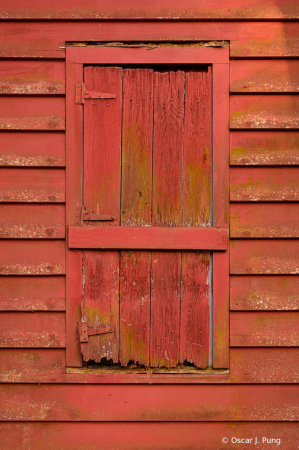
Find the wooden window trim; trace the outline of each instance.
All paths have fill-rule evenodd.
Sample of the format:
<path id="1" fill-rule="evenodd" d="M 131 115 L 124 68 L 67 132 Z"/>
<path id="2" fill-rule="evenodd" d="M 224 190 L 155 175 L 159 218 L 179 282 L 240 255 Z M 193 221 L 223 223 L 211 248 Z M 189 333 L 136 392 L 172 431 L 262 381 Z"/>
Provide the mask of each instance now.
<path id="1" fill-rule="evenodd" d="M 98 47 L 72 47 L 66 48 L 66 227 L 80 224 L 79 207 L 82 203 L 82 178 L 83 106 L 75 103 L 75 85 L 83 83 L 83 64 L 89 64 L 164 64 L 174 64 L 178 65 L 203 64 L 212 66 L 213 84 L 212 88 L 213 102 L 213 129 L 212 133 L 213 143 L 213 227 L 228 229 L 229 223 L 229 48 L 201 47 L 175 47 L 159 46 L 151 50 L 144 48 Z M 229 369 L 229 248 L 225 251 L 213 252 L 213 369 Z M 69 243 L 67 239 L 66 266 L 66 359 L 67 367 L 82 367 L 82 359 L 77 332 L 77 324 L 80 320 L 80 313 L 82 282 L 82 273 L 81 250 L 69 250 Z M 131 378 L 131 374 L 119 374 L 123 382 L 125 376 Z M 187 384 L 188 374 L 180 378 Z M 106 382 L 106 375 L 101 375 L 101 382 Z"/>

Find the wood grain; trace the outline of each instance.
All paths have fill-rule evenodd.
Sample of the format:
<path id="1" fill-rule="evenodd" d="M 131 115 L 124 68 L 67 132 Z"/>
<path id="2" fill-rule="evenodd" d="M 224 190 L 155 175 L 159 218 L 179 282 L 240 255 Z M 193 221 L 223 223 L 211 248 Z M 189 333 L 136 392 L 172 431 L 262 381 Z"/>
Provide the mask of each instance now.
<path id="1" fill-rule="evenodd" d="M 19 382 L 26 377 L 35 376 L 43 377 L 47 376 L 51 377 L 52 382 L 58 380 L 55 376 L 65 372 L 65 353 L 64 349 L 52 349 L 0 349 L 0 378 L 1 382 L 7 382 L 12 383 Z"/>
<path id="2" fill-rule="evenodd" d="M 171 448 L 185 450 L 189 450 L 196 442 L 200 448 L 205 448 L 206 450 L 225 449 L 225 445 L 218 446 L 225 435 L 230 443 L 233 438 L 242 440 L 244 436 L 276 436 L 271 439 L 280 439 L 284 446 L 284 450 L 293 450 L 297 444 L 299 432 L 297 423 L 277 422 L 266 422 L 256 423 L 252 422 L 214 423 L 79 423 L 50 423 L 46 425 L 38 423 L 23 423 L 2 423 L 3 444 L 7 450 L 17 450 L 21 447 L 25 434 L 30 450 L 39 450 L 40 446 L 47 446 L 48 450 L 66 450 L 71 446 L 85 446 L 85 450 L 94 450 L 97 444 L 99 449 L 113 450 L 120 447 L 124 450 L 130 450 L 134 445 L 152 450 L 163 448 Z M 261 444 L 255 448 L 262 449 Z M 13 441 L 10 436 L 14 436 Z M 253 437 L 252 442 L 256 441 Z"/>
<path id="3" fill-rule="evenodd" d="M 249 62 L 240 60 L 233 60 L 230 64 L 230 93 L 297 93 L 298 93 L 299 87 L 299 66 L 298 61 L 292 60 L 253 60 Z"/>
<path id="4" fill-rule="evenodd" d="M 230 173 L 231 186 L 230 187 L 230 201 L 297 201 L 299 198 L 299 169 L 293 167 L 291 168 L 231 168 Z"/>
<path id="5" fill-rule="evenodd" d="M 20 276 L 10 277 L 2 276 L 0 279 L 0 311 L 65 311 L 65 277 L 18 277 Z"/>
<path id="6" fill-rule="evenodd" d="M 38 97 L 14 97 L 4 96 L 0 98 L 0 130 L 27 130 L 31 131 L 46 130 L 48 131 L 65 130 L 65 99 L 61 97 L 52 97 L 48 98 Z"/>
<path id="7" fill-rule="evenodd" d="M 273 95 L 233 95 L 230 100 L 230 129 L 299 129 L 299 101 L 298 97 L 290 95 L 281 95 L 277 96 Z"/>
<path id="8" fill-rule="evenodd" d="M 42 347 L 65 347 L 65 313 L 53 312 L 49 312 L 45 313 L 39 312 L 32 314 L 32 312 L 1 312 L 0 315 L 1 322 L 0 341 L 0 347 L 6 348 L 27 347 L 31 348 Z"/>
<path id="9" fill-rule="evenodd" d="M 233 238 L 285 238 L 299 237 L 299 209 L 296 203 L 291 204 L 285 203 L 281 204 L 273 203 L 262 203 L 258 204 L 244 203 L 236 203 L 230 205 L 230 236 Z"/>
<path id="10" fill-rule="evenodd" d="M 203 227 L 205 228 L 185 227 L 110 227 L 101 228 L 90 226 L 92 227 L 69 227 L 69 248 L 119 249 L 137 249 L 186 250 L 223 250 L 227 249 L 227 230 L 223 228 Z"/>
<path id="11" fill-rule="evenodd" d="M 235 131 L 230 133 L 230 164 L 233 165 L 263 166 L 280 165 L 299 165 L 299 133 L 295 132 L 263 131 L 256 132 L 252 131 L 248 132 L 244 131 Z"/>
<path id="12" fill-rule="evenodd" d="M 65 94 L 65 64 L 62 62 L 56 62 L 49 61 L 45 62 L 25 61 L 0 61 L 0 94 L 33 95 L 33 94 L 44 95 Z"/>
<path id="13" fill-rule="evenodd" d="M 11 169 L 1 168 L 0 171 L 0 202 L 29 202 L 48 203 L 65 202 L 65 171 L 62 169 L 33 169 L 9 168 Z"/>
<path id="14" fill-rule="evenodd" d="M 260 240 L 256 241 L 250 240 L 233 240 L 230 245 L 230 274 L 299 274 L 299 249 L 297 240 Z"/>
<path id="15" fill-rule="evenodd" d="M 230 309 L 242 311 L 259 310 L 299 310 L 299 277 L 295 276 L 260 276 L 230 276 Z"/>
<path id="16" fill-rule="evenodd" d="M 262 347 L 266 346 L 273 347 L 298 347 L 299 341 L 298 323 L 299 315 L 297 312 L 234 312 L 230 314 L 230 343 L 232 347 Z"/>
<path id="17" fill-rule="evenodd" d="M 62 241 L 25 241 L 4 240 L 1 242 L 0 265 L 0 275 L 61 275 L 65 274 L 65 243 Z"/>
<path id="18" fill-rule="evenodd" d="M 11 386 L 1 385 L 0 390 L 3 406 L 0 417 L 2 421 L 35 421 L 39 422 L 62 421 L 72 422 L 101 421 L 105 422 L 116 421 L 148 422 L 152 421 L 175 422 L 196 421 L 200 422 L 213 421 L 217 422 L 228 421 L 279 421 L 283 422 L 294 421 L 298 420 L 298 401 L 299 391 L 298 386 L 288 385 L 273 386 L 253 385 L 238 385 L 226 386 L 216 385 L 174 386 L 152 385 L 148 386 L 114 385 L 44 385 L 24 385 Z"/>
<path id="19" fill-rule="evenodd" d="M 44 239 L 65 239 L 65 205 L 44 205 L 4 204 L 0 206 L 0 238 Z"/>

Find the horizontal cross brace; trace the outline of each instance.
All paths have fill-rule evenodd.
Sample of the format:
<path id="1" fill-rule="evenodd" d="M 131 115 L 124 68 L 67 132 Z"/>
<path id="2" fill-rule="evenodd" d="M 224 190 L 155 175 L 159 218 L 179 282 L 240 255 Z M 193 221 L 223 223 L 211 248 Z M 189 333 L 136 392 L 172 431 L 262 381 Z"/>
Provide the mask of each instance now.
<path id="1" fill-rule="evenodd" d="M 125 227 L 118 226 L 112 227 L 96 227 L 70 226 L 68 231 L 69 235 L 69 248 L 84 249 L 127 249 L 150 250 L 209 250 L 214 251 L 227 249 L 228 229 L 211 227 L 200 228 L 196 227 Z"/>

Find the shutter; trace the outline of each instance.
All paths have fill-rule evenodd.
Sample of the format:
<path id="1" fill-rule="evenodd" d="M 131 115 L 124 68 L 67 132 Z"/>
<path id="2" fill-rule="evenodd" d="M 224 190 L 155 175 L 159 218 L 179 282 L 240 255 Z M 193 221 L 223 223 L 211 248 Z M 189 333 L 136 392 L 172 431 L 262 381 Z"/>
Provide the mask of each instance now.
<path id="1" fill-rule="evenodd" d="M 134 232 L 143 227 L 165 227 L 185 230 L 211 228 L 211 71 L 155 71 L 151 69 L 123 69 L 116 67 L 85 67 L 84 80 L 86 90 L 116 94 L 116 99 L 87 99 L 84 104 L 84 155 L 83 218 L 81 230 L 91 231 L 98 227 L 131 227 Z M 116 250 L 110 243 L 106 249 L 98 250 L 92 240 L 83 253 L 83 275 L 82 320 L 86 331 L 81 346 L 84 361 L 120 363 L 123 367 L 132 362 L 151 367 L 174 367 L 187 362 L 204 369 L 209 365 L 210 319 L 210 251 L 193 250 L 188 247 L 168 246 L 166 251 L 155 245 L 152 250 L 142 250 L 122 245 Z M 117 218 L 114 220 L 96 220 L 99 214 Z"/>

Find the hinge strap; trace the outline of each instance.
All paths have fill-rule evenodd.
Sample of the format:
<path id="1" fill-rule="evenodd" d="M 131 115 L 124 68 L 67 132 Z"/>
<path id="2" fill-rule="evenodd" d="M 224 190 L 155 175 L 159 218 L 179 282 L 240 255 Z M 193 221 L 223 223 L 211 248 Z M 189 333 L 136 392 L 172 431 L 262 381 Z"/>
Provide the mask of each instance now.
<path id="1" fill-rule="evenodd" d="M 88 342 L 88 336 L 99 335 L 103 334 L 112 333 L 113 331 L 114 330 L 110 327 L 104 328 L 88 328 L 86 322 L 79 322 L 78 325 L 79 334 L 80 338 L 80 342 Z"/>
<path id="2" fill-rule="evenodd" d="M 93 90 L 89 90 L 89 91 L 85 90 L 85 88 L 84 84 L 76 84 L 76 99 L 75 103 L 78 104 L 84 104 L 86 98 L 87 99 L 115 99 L 117 95 L 108 93 L 101 92 L 97 92 Z"/>

